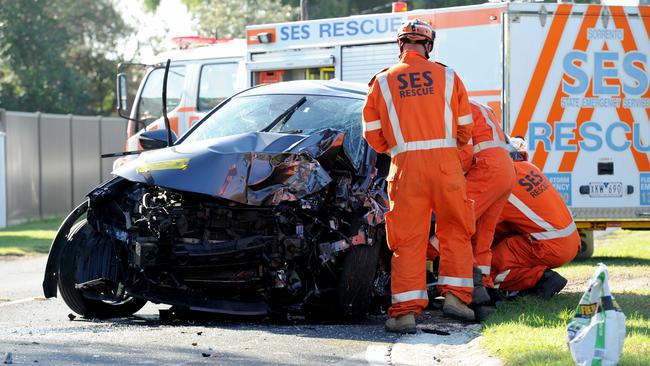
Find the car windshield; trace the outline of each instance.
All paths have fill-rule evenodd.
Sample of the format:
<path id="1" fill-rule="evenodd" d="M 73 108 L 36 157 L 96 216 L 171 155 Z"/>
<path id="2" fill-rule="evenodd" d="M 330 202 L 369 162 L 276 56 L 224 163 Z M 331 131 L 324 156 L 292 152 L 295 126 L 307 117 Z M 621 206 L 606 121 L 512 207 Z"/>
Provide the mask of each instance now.
<path id="1" fill-rule="evenodd" d="M 345 148 L 356 162 L 361 149 L 361 112 L 364 100 L 351 98 L 313 95 L 255 95 L 237 97 L 232 99 L 213 114 L 199 126 L 186 138 L 185 142 L 199 141 L 251 132 L 262 131 L 303 134 L 308 135 L 326 128 L 338 129 L 346 133 Z"/>

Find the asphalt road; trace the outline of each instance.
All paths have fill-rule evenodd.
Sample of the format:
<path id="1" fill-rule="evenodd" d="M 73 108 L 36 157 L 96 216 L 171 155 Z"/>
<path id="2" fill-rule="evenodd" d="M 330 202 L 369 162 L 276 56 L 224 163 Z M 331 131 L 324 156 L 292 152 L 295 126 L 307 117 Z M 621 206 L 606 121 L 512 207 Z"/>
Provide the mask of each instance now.
<path id="1" fill-rule="evenodd" d="M 0 358 L 10 351 L 14 364 L 74 365 L 122 364 L 189 365 L 217 364 L 222 365 L 257 365 L 261 364 L 302 365 L 334 364 L 341 365 L 473 365 L 500 364 L 497 360 L 487 357 L 478 345 L 477 335 L 480 325 L 453 322 L 441 317 L 438 311 L 427 311 L 420 321 L 418 335 L 398 336 L 383 331 L 384 316 L 375 316 L 360 324 L 312 324 L 301 321 L 260 321 L 224 319 L 206 321 L 186 320 L 161 321 L 158 311 L 168 306 L 149 304 L 134 316 L 124 319 L 98 320 L 67 317 L 71 312 L 60 298 L 44 300 L 41 293 L 42 272 L 45 266 L 45 255 L 18 259 L 0 258 Z"/>

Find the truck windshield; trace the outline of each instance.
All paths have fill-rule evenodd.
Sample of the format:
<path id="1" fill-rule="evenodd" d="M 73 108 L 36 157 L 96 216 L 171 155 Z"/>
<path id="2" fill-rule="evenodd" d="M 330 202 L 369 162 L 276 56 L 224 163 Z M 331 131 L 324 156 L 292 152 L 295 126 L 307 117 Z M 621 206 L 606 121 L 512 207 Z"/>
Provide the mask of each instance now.
<path id="1" fill-rule="evenodd" d="M 198 141 L 244 133 L 261 131 L 267 127 L 280 116 L 292 107 L 299 106 L 278 121 L 268 132 L 310 134 L 326 128 L 338 129 L 346 133 L 346 148 L 351 156 L 355 158 L 361 147 L 361 113 L 364 100 L 351 98 L 311 95 L 304 96 L 305 100 L 301 102 L 302 95 L 256 95 L 236 97 L 218 110 L 193 131 L 187 138 L 185 142 Z"/>
<path id="2" fill-rule="evenodd" d="M 149 73 L 144 85 L 138 102 L 137 119 L 145 125 L 145 126 L 156 120 L 162 116 L 162 92 L 164 72 L 164 68 L 158 68 Z M 167 111 L 170 112 L 180 104 L 181 100 L 185 75 L 185 66 L 178 65 L 170 67 L 167 86 Z"/>

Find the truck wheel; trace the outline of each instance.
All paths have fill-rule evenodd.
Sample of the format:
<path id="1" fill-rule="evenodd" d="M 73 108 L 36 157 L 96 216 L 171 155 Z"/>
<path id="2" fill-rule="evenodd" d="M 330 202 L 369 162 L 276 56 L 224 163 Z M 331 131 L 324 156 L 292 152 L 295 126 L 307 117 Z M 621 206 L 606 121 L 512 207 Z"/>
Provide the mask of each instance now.
<path id="1" fill-rule="evenodd" d="M 594 249 L 594 243 L 593 230 L 579 230 L 579 233 L 581 241 L 580 249 L 575 259 L 587 259 L 592 257 Z"/>
<path id="2" fill-rule="evenodd" d="M 80 282 L 77 278 L 77 269 L 89 262 L 95 262 L 92 257 L 104 254 L 104 249 L 112 244 L 112 240 L 97 233 L 84 219 L 74 226 L 70 232 L 61 254 L 61 258 L 59 267 L 58 286 L 61 296 L 68 307 L 77 314 L 87 318 L 105 318 L 129 316 L 138 311 L 146 304 L 146 300 L 129 297 L 119 302 L 111 302 L 87 298 L 75 285 Z"/>
<path id="3" fill-rule="evenodd" d="M 376 241 L 372 246 L 362 245 L 353 246 L 351 251 L 346 254 L 344 261 L 338 288 L 337 304 L 337 313 L 343 317 L 343 320 L 350 321 L 363 320 L 367 314 L 370 304 L 373 285 L 373 280 L 375 277 L 382 241 Z"/>

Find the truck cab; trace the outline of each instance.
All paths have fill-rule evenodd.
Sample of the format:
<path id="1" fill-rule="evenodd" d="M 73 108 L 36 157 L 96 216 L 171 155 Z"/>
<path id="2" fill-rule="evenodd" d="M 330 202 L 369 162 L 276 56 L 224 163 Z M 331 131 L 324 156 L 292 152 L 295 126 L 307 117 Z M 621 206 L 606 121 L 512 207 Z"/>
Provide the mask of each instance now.
<path id="1" fill-rule="evenodd" d="M 196 37 L 179 37 L 172 39 L 180 48 L 160 54 L 142 64 L 121 64 L 118 69 L 117 84 L 118 110 L 120 115 L 128 120 L 126 151 L 138 151 L 142 149 L 138 141 L 141 132 L 165 128 L 162 116 L 162 96 L 165 61 L 171 60 L 167 84 L 167 111 L 172 131 L 178 136 L 183 135 L 194 123 L 202 118 L 208 111 L 233 94 L 244 89 L 246 85 L 246 78 L 244 60 L 246 45 L 243 39 L 220 39 Z M 143 75 L 134 96 L 129 90 L 135 78 L 133 74 Z M 123 164 L 126 160 L 122 158 L 114 162 L 114 168 Z"/>

